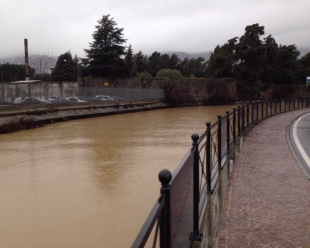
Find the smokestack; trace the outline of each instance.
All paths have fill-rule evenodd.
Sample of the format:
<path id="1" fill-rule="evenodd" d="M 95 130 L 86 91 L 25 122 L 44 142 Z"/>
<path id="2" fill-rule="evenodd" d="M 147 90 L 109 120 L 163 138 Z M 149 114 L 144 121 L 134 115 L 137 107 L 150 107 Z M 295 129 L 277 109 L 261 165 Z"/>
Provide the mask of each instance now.
<path id="1" fill-rule="evenodd" d="M 24 43 L 25 55 L 25 80 L 28 81 L 29 79 L 29 71 L 28 67 L 29 63 L 28 58 L 28 44 L 27 39 L 24 39 Z"/>

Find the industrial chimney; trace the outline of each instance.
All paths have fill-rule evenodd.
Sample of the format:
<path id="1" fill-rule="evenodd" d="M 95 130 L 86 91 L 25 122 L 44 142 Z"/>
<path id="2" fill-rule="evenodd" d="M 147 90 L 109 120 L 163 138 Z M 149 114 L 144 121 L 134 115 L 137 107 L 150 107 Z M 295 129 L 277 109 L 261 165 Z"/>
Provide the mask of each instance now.
<path id="1" fill-rule="evenodd" d="M 29 79 L 29 68 L 28 64 L 29 66 L 28 53 L 28 44 L 27 39 L 24 39 L 24 43 L 25 55 L 25 80 L 28 81 Z"/>

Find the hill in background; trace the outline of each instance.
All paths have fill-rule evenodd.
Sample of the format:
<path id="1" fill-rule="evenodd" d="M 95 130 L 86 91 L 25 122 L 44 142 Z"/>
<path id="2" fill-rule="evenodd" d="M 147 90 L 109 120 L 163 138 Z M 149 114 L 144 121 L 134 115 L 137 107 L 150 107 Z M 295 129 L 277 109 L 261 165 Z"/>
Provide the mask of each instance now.
<path id="1" fill-rule="evenodd" d="M 190 59 L 195 58 L 201 57 L 206 59 L 207 60 L 208 60 L 211 54 L 211 51 L 207 52 L 201 53 L 193 53 L 177 52 L 166 52 L 161 54 L 169 54 L 171 56 L 173 54 L 179 55 L 177 56 L 182 60 L 187 57 L 188 58 Z"/>
<path id="2" fill-rule="evenodd" d="M 162 54 L 169 54 L 170 56 L 175 53 L 182 60 L 186 57 L 190 59 L 192 58 L 196 58 L 201 57 L 206 59 L 206 60 L 210 58 L 211 52 L 198 53 L 194 53 L 176 52 L 159 52 Z M 25 60 L 24 56 L 15 56 L 17 57 L 1 58 L 0 59 L 0 63 L 20 64 L 25 64 Z M 29 56 L 29 62 L 30 66 L 36 62 L 38 61 L 39 55 L 32 55 L 34 56 Z M 50 67 L 54 67 L 56 63 L 57 59 L 57 57 L 53 57 L 51 60 L 50 65 Z"/>

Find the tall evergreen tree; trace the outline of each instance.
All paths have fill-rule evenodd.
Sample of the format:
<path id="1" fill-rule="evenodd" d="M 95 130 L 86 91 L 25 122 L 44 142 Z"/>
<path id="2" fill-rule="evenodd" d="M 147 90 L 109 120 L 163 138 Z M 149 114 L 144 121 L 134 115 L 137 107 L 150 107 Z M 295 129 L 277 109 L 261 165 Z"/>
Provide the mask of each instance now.
<path id="1" fill-rule="evenodd" d="M 89 66 L 89 73 L 94 76 L 115 78 L 116 77 L 123 77 L 128 76 L 125 63 L 122 57 L 126 55 L 125 48 L 123 45 L 126 41 L 123 37 L 123 28 L 118 28 L 116 23 L 110 15 L 104 15 L 101 19 L 97 21 L 96 30 L 93 35 L 93 41 L 90 45 L 90 49 L 83 49 L 86 53 L 88 60 Z"/>
<path id="2" fill-rule="evenodd" d="M 175 54 L 175 53 L 171 55 L 169 63 L 169 68 L 173 70 L 179 70 L 180 68 L 181 59 Z"/>
<path id="3" fill-rule="evenodd" d="M 69 51 L 59 56 L 54 69 L 52 73 L 52 76 L 53 80 L 58 81 L 70 81 L 72 82 L 77 81 L 78 75 L 78 68 L 72 57 L 71 52 Z"/>
<path id="4" fill-rule="evenodd" d="M 261 39 L 260 40 L 260 36 L 264 35 L 264 26 L 259 26 L 259 24 L 254 24 L 246 27 L 244 35 L 239 38 L 239 43 L 235 45 L 235 49 L 238 62 L 234 69 L 235 78 L 249 82 L 255 82 L 260 79 L 264 71 L 265 55 L 265 48 Z"/>
<path id="5" fill-rule="evenodd" d="M 209 75 L 216 78 L 231 77 L 233 73 L 233 69 L 235 65 L 236 58 L 234 53 L 235 47 L 236 42 L 237 44 L 238 37 L 236 37 L 227 41 L 229 42 L 227 43 L 222 46 L 217 45 L 210 57 L 207 63 L 207 70 Z"/>
<path id="6" fill-rule="evenodd" d="M 171 69 L 170 66 L 170 58 L 169 54 L 162 54 L 160 57 L 161 62 L 160 65 L 161 65 L 160 68 L 163 69 Z"/>
<path id="7" fill-rule="evenodd" d="M 279 46 L 277 58 L 278 56 L 277 63 L 278 71 L 277 76 L 278 74 L 278 79 L 277 84 L 297 84 L 298 82 L 298 77 L 299 65 L 298 60 L 297 60 L 300 53 L 295 45 L 287 45 L 289 46 L 283 45 L 285 46 Z"/>
<path id="8" fill-rule="evenodd" d="M 310 52 L 306 54 L 299 60 L 300 66 L 300 81 L 303 85 L 306 81 L 307 76 L 310 76 Z"/>
<path id="9" fill-rule="evenodd" d="M 277 83 L 278 79 L 278 64 L 277 66 L 278 58 L 278 45 L 275 40 L 271 35 L 270 35 L 265 38 L 264 39 L 265 49 L 266 59 L 264 67 L 264 72 L 262 76 L 262 81 L 267 83 L 267 85 L 274 84 L 272 83 Z"/>
<path id="10" fill-rule="evenodd" d="M 179 65 L 180 67 L 181 74 L 185 77 L 190 77 L 191 74 L 190 61 L 188 57 L 185 57 L 180 63 Z"/>
<path id="11" fill-rule="evenodd" d="M 135 65 L 133 56 L 133 52 L 131 44 L 130 45 L 126 53 L 125 60 L 126 67 L 129 74 L 129 77 L 135 76 L 136 74 Z"/>
<path id="12" fill-rule="evenodd" d="M 138 73 L 145 72 L 146 72 L 147 68 L 148 59 L 147 55 L 145 55 L 140 51 L 134 55 L 135 68 Z"/>
<path id="13" fill-rule="evenodd" d="M 148 72 L 154 77 L 155 77 L 157 73 L 161 68 L 162 70 L 161 63 L 161 54 L 159 52 L 155 51 L 156 52 L 153 52 L 151 56 L 148 58 L 147 71 Z"/>

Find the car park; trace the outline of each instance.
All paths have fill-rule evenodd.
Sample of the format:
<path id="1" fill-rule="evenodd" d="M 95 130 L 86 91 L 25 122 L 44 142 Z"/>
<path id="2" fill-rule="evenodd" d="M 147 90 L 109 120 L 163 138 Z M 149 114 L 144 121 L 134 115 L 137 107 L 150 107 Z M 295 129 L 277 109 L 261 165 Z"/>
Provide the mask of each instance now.
<path id="1" fill-rule="evenodd" d="M 82 100 L 81 100 L 77 97 L 67 97 L 66 99 L 70 102 L 87 102 Z"/>
<path id="2" fill-rule="evenodd" d="M 5 102 L 8 104 L 12 104 L 13 103 L 13 99 L 10 97 L 6 98 L 5 97 Z"/>
<path id="3" fill-rule="evenodd" d="M 53 103 L 58 103 L 69 102 L 66 98 L 60 97 L 56 97 L 58 98 L 53 98 L 49 101 Z"/>
<path id="4" fill-rule="evenodd" d="M 115 100 L 111 97 L 107 95 L 97 95 L 96 98 L 101 101 L 113 101 Z"/>
<path id="5" fill-rule="evenodd" d="M 88 102 L 94 102 L 99 101 L 99 99 L 95 97 L 87 97 L 84 99 Z"/>
<path id="6" fill-rule="evenodd" d="M 47 100 L 33 97 L 27 97 L 23 100 L 22 100 L 20 104 L 51 104 L 51 102 Z"/>
<path id="7" fill-rule="evenodd" d="M 16 97 L 13 101 L 13 105 L 17 105 L 21 104 L 22 100 L 22 97 Z"/>
<path id="8" fill-rule="evenodd" d="M 111 99 L 112 97 L 114 101 L 121 101 L 124 100 L 120 97 L 116 96 L 111 96 Z"/>
<path id="9" fill-rule="evenodd" d="M 9 103 L 5 103 L 7 102 L 1 98 L 0 99 L 0 105 L 7 105 Z"/>
<path id="10" fill-rule="evenodd" d="M 52 102 L 53 101 L 57 99 L 59 97 L 57 96 L 49 96 L 48 100 Z"/>

